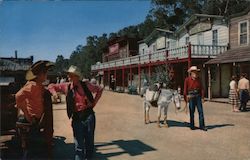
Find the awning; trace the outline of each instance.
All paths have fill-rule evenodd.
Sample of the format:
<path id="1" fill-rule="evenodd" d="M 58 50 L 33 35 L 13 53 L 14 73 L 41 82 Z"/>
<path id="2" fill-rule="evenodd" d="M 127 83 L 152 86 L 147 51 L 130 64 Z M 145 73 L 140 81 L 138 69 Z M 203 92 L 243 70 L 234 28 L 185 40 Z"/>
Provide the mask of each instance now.
<path id="1" fill-rule="evenodd" d="M 250 46 L 246 46 L 248 47 L 241 47 L 233 49 L 228 50 L 221 54 L 216 57 L 217 58 L 212 59 L 205 63 L 206 64 L 221 64 L 226 63 L 243 62 L 250 62 Z"/>

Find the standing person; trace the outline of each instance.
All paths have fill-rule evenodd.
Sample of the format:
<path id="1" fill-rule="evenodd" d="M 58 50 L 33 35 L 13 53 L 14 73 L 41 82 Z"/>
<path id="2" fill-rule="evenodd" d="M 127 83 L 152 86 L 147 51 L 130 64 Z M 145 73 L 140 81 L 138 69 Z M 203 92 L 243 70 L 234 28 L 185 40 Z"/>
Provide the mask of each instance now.
<path id="1" fill-rule="evenodd" d="M 246 72 L 245 74 L 244 72 L 241 76 L 241 78 L 238 83 L 238 87 L 240 94 L 240 110 L 244 112 L 245 110 L 246 112 L 246 105 L 249 99 L 249 80 L 246 78 L 247 76 Z"/>
<path id="2" fill-rule="evenodd" d="M 115 86 L 116 88 L 115 84 L 115 80 L 116 82 L 114 75 L 111 75 L 111 88 L 114 92 L 115 90 Z"/>
<path id="3" fill-rule="evenodd" d="M 232 110 L 233 112 L 237 112 L 239 111 L 238 108 L 239 101 L 237 89 L 236 76 L 232 76 L 231 79 L 230 83 L 229 84 L 230 89 L 229 92 L 229 101 L 232 105 Z"/>
<path id="4" fill-rule="evenodd" d="M 24 120 L 21 122 L 30 123 L 31 123 L 32 127 L 37 128 L 38 124 L 40 123 L 44 125 L 44 130 L 46 141 L 48 146 L 49 156 L 50 156 L 51 152 L 53 133 L 53 118 L 52 107 L 51 96 L 50 92 L 45 89 L 43 83 L 47 79 L 47 75 L 48 69 L 52 67 L 54 64 L 48 61 L 39 61 L 35 63 L 34 63 L 26 73 L 26 77 L 27 83 L 17 92 L 15 96 L 16 100 L 16 104 L 17 108 L 21 109 L 24 114 Z"/>
<path id="5" fill-rule="evenodd" d="M 190 73 L 190 76 L 185 79 L 184 86 L 184 98 L 187 104 L 187 102 L 189 102 L 190 118 L 190 129 L 193 130 L 195 129 L 194 122 L 195 105 L 197 107 L 199 115 L 199 123 L 200 129 L 204 130 L 202 131 L 207 131 L 207 127 L 205 125 L 204 119 L 203 108 L 202 104 L 204 101 L 204 91 L 202 85 L 198 76 L 198 72 L 201 70 L 196 67 L 198 66 L 193 66 L 189 68 L 188 73 Z"/>
<path id="6" fill-rule="evenodd" d="M 75 160 L 87 159 L 91 158 L 94 150 L 94 142 L 95 120 L 95 114 L 93 110 L 94 107 L 98 101 L 102 94 L 103 88 L 102 88 L 87 81 L 86 82 L 80 81 L 81 77 L 81 73 L 77 67 L 72 65 L 67 71 L 69 80 L 71 82 L 66 82 L 58 84 L 50 84 L 48 88 L 55 98 L 58 95 L 55 93 L 59 91 L 66 94 L 67 114 L 70 120 L 72 117 L 72 124 L 75 146 Z M 93 97 L 92 93 L 96 93 L 95 97 Z"/>

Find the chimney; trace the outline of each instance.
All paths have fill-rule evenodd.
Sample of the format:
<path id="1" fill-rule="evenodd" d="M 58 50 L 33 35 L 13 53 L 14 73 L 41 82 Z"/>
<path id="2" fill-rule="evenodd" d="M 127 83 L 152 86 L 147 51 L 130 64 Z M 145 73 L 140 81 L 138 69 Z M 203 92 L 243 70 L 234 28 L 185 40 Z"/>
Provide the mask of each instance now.
<path id="1" fill-rule="evenodd" d="M 15 59 L 17 59 L 17 50 L 15 50 Z"/>

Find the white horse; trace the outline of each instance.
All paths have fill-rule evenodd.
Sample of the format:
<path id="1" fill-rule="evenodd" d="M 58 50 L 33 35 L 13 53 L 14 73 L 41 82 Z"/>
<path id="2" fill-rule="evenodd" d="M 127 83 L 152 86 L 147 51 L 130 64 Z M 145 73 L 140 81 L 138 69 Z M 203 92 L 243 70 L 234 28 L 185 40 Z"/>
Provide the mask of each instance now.
<path id="1" fill-rule="evenodd" d="M 167 120 L 167 113 L 169 104 L 172 102 L 175 104 L 176 109 L 178 109 L 178 111 L 181 107 L 181 97 L 177 90 L 169 89 L 161 89 L 159 94 L 159 92 L 158 91 L 159 96 L 157 98 L 157 92 L 154 93 L 153 97 L 152 96 L 152 93 L 155 91 L 150 91 L 149 89 L 145 89 L 141 92 L 145 92 L 144 94 L 142 93 L 144 96 L 143 106 L 144 112 L 144 120 L 145 124 L 150 123 L 149 114 L 150 107 L 155 106 L 159 107 L 158 108 L 158 119 L 157 123 L 158 127 L 162 127 L 160 125 L 161 111 L 164 110 L 164 126 L 167 127 L 168 127 Z M 151 98 L 148 97 L 152 97 L 153 98 Z"/>

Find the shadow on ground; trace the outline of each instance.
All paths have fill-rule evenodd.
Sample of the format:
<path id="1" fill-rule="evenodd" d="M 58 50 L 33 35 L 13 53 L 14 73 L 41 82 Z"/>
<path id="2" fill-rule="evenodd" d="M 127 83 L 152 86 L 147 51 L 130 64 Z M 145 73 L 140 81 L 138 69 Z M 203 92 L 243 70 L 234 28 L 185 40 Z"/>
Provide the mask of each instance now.
<path id="1" fill-rule="evenodd" d="M 129 156 L 136 156 L 144 154 L 145 152 L 156 151 L 156 149 L 138 140 L 118 140 L 107 143 L 96 143 L 95 148 L 96 146 L 96 152 L 94 158 L 95 159 L 102 160 L 106 160 L 111 157 L 118 156 L 124 154 L 129 154 Z"/>
<path id="2" fill-rule="evenodd" d="M 16 136 L 14 136 L 9 140 L 1 142 L 0 150 L 1 152 L 1 158 L 2 160 L 17 159 L 21 159 L 23 158 L 23 154 L 20 141 Z M 53 138 L 54 145 L 53 150 L 53 157 L 49 158 L 51 159 L 66 160 L 70 160 L 74 158 L 74 144 L 72 143 L 65 143 L 65 137 L 61 137 L 57 136 Z M 47 148 L 44 142 L 44 141 L 37 140 L 34 142 L 33 140 L 29 146 L 28 154 L 27 159 L 38 160 L 44 159 L 48 159 L 47 152 Z"/>

